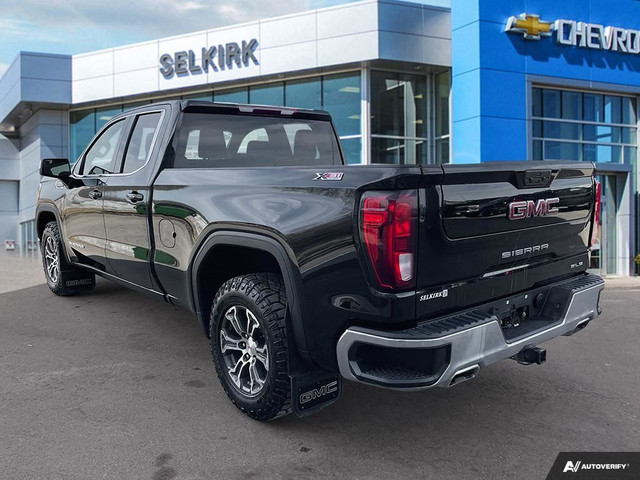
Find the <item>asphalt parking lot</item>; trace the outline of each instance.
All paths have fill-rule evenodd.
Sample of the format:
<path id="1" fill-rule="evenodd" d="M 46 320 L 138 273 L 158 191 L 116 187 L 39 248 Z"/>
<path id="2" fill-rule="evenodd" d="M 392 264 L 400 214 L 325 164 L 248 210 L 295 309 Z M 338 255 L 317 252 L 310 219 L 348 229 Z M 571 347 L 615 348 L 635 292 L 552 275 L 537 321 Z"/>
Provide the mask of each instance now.
<path id="1" fill-rule="evenodd" d="M 603 295 L 603 316 L 579 334 L 547 342 L 548 358 L 546 365 L 525 367 L 508 360 L 481 371 L 476 379 L 450 389 L 401 394 L 346 382 L 342 401 L 314 416 L 301 419 L 290 417 L 262 425 L 240 414 L 226 397 L 215 375 L 207 344 L 193 316 L 187 312 L 99 279 L 97 288 L 88 295 L 66 298 L 54 297 L 43 284 L 0 295 L 0 477 L 4 479 L 167 479 L 432 478 L 454 479 L 499 478 L 544 478 L 559 451 L 637 451 L 640 441 L 639 326 L 640 282 L 608 288 Z"/>

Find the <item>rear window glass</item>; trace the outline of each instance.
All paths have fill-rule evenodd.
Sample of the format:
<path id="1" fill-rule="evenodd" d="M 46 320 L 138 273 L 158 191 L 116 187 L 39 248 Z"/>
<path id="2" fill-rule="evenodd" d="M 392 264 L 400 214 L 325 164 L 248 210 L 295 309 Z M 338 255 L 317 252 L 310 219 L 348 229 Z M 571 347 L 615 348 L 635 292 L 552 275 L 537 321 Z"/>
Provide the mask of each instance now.
<path id="1" fill-rule="evenodd" d="M 248 115 L 229 115 L 214 113 L 187 113 L 183 117 L 178 136 L 173 167 L 178 168 L 204 168 L 254 166 L 327 165 L 342 164 L 337 141 L 329 121 L 318 120 Z"/>
<path id="2" fill-rule="evenodd" d="M 122 170 L 123 173 L 130 173 L 135 171 L 144 166 L 149 156 L 156 130 L 161 117 L 161 113 L 153 113 L 149 114 L 144 114 L 137 117 L 135 126 L 130 137 L 125 156 L 124 164 Z"/>

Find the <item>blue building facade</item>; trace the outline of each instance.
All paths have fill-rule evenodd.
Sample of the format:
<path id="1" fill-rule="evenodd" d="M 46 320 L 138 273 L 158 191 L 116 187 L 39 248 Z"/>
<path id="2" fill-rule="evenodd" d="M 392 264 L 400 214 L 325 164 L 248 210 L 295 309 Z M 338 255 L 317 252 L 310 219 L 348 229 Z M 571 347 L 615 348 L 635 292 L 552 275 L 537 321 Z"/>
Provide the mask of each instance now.
<path id="1" fill-rule="evenodd" d="M 508 160 L 579 160 L 596 162 L 603 191 L 603 207 L 599 242 L 592 253 L 591 267 L 605 274 L 627 275 L 634 270 L 633 257 L 638 250 L 636 240 L 640 234 L 636 213 L 638 209 L 637 129 L 640 80 L 640 3 L 634 0 L 562 2 L 547 0 L 471 0 L 451 2 L 452 37 L 452 159 L 454 163 L 472 163 Z"/>

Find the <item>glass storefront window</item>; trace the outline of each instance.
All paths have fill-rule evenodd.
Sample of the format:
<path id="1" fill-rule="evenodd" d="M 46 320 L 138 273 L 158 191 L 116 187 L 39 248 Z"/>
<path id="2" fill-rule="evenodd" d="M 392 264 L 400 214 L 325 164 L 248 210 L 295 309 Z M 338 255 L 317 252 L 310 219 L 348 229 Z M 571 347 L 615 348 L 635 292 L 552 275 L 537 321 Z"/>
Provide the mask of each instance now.
<path id="1" fill-rule="evenodd" d="M 353 73 L 325 76 L 323 78 L 323 109 L 330 113 L 339 136 L 342 137 L 361 134 L 361 106 L 360 73 Z"/>
<path id="2" fill-rule="evenodd" d="M 198 94 L 186 95 L 182 96 L 182 99 L 185 100 L 207 101 L 213 101 L 213 92 L 203 92 Z"/>
<path id="3" fill-rule="evenodd" d="M 551 141 L 546 141 L 544 144 L 544 152 L 545 158 L 551 158 L 559 160 L 582 160 L 582 149 L 580 143 L 574 143 Z"/>
<path id="4" fill-rule="evenodd" d="M 428 144 L 427 140 L 382 138 L 372 136 L 372 150 L 375 156 L 375 163 L 388 164 L 427 164 Z"/>
<path id="5" fill-rule="evenodd" d="M 603 163 L 624 163 L 632 166 L 637 172 L 637 101 L 634 97 L 594 92 L 568 91 L 550 88 L 533 87 L 531 96 L 532 160 L 579 160 Z M 591 248 L 589 268 L 595 269 L 601 274 L 618 274 L 618 232 L 619 187 L 624 181 L 624 175 L 607 174 L 598 176 L 602 187 L 602 199 L 600 220 L 601 224 L 596 242 Z"/>
<path id="6" fill-rule="evenodd" d="M 371 76 L 371 128 L 372 134 L 417 138 L 427 138 L 427 111 L 426 102 L 427 98 L 426 77 L 404 75 L 392 73 L 372 71 Z"/>
<path id="7" fill-rule="evenodd" d="M 244 88 L 231 89 L 218 91 L 214 91 L 214 101 L 218 102 L 241 103 L 248 103 L 248 90 L 245 86 Z"/>
<path id="8" fill-rule="evenodd" d="M 545 122 L 535 121 L 544 125 L 543 134 L 545 138 L 561 139 L 568 140 L 582 140 L 582 125 L 578 123 L 560 122 Z"/>
<path id="9" fill-rule="evenodd" d="M 282 82 L 270 84 L 264 86 L 249 87 L 249 103 L 263 105 L 269 105 L 280 106 L 284 105 L 284 86 Z"/>
<path id="10" fill-rule="evenodd" d="M 451 75 L 450 70 L 442 73 L 435 75 L 435 134 L 436 138 L 441 137 L 448 137 L 450 134 L 449 121 L 450 123 L 449 110 L 449 103 L 451 84 Z"/>
<path id="11" fill-rule="evenodd" d="M 70 163 L 74 164 L 77 160 L 95 134 L 95 113 L 94 109 L 81 111 L 70 112 Z"/>
<path id="12" fill-rule="evenodd" d="M 112 118 L 116 115 L 122 112 L 122 106 L 118 104 L 118 106 L 100 109 L 96 109 L 96 120 L 95 131 L 97 132 Z"/>
<path id="13" fill-rule="evenodd" d="M 341 139 L 340 143 L 341 143 L 346 163 L 351 164 L 358 164 L 363 163 L 362 154 L 362 143 L 361 138 L 357 138 Z"/>
<path id="14" fill-rule="evenodd" d="M 600 125 L 586 124 L 584 127 L 584 139 L 591 142 L 608 143 L 621 143 L 621 127 L 612 127 Z"/>
<path id="15" fill-rule="evenodd" d="M 543 116 L 547 118 L 561 118 L 561 106 L 561 93 L 559 90 L 555 90 L 545 89 L 542 94 L 542 106 Z"/>
<path id="16" fill-rule="evenodd" d="M 141 101 L 139 102 L 135 102 L 123 104 L 122 109 L 123 113 L 131 109 L 146 105 L 152 102 L 148 101 Z"/>
<path id="17" fill-rule="evenodd" d="M 320 78 L 315 78 L 313 79 L 296 80 L 286 82 L 285 87 L 285 101 L 287 106 L 301 108 L 318 109 L 322 109 L 322 91 Z"/>
<path id="18" fill-rule="evenodd" d="M 39 243 L 35 226 L 35 219 L 20 223 L 20 247 L 21 255 L 25 256 L 34 257 L 38 256 Z"/>
<path id="19" fill-rule="evenodd" d="M 373 163 L 445 163 L 449 162 L 450 132 L 449 102 L 451 80 L 450 72 L 446 71 L 432 76 L 390 72 L 372 71 L 371 76 L 371 124 L 372 144 L 371 159 Z M 177 98 L 199 100 L 213 100 L 217 102 L 265 104 L 327 110 L 331 114 L 348 163 L 363 163 L 361 71 L 355 71 L 259 85 L 190 94 Z M 72 112 L 70 129 L 71 139 L 70 154 L 72 163 L 77 158 L 100 128 L 119 112 L 150 103 L 141 101 L 99 109 Z M 621 105 L 622 110 L 629 117 L 636 114 L 629 106 Z M 632 132 L 621 132 L 631 139 Z"/>
<path id="20" fill-rule="evenodd" d="M 371 71 L 371 141 L 372 163 L 413 164 L 428 163 L 429 151 L 428 112 L 427 101 L 428 93 L 426 76 L 401 74 L 393 72 Z M 438 79 L 443 88 L 436 88 L 434 111 L 437 117 L 436 136 L 437 150 L 435 154 L 439 162 L 448 161 L 448 87 L 443 86 L 449 82 L 446 76 Z M 442 111 L 446 108 L 446 114 Z"/>
<path id="21" fill-rule="evenodd" d="M 637 165 L 637 148 L 635 147 L 624 147 L 623 150 L 625 162 L 633 165 Z M 639 197 L 639 202 L 640 200 L 640 195 Z"/>
<path id="22" fill-rule="evenodd" d="M 542 117 L 542 100 L 541 96 L 542 94 L 542 89 L 538 88 L 532 88 L 532 117 Z"/>
<path id="23" fill-rule="evenodd" d="M 632 99 L 628 97 L 622 97 L 622 124 L 636 124 L 637 120 L 636 119 L 636 102 Z"/>
<path id="24" fill-rule="evenodd" d="M 635 164 L 635 152 L 637 144 L 637 130 L 636 99 L 627 96 L 534 87 L 532 91 L 532 159 L 537 160 L 577 160 Z"/>
<path id="25" fill-rule="evenodd" d="M 614 123 L 618 124 L 622 122 L 621 107 L 621 97 L 608 95 L 605 95 L 604 100 L 604 110 L 605 116 L 604 121 L 607 123 Z"/>
<path id="26" fill-rule="evenodd" d="M 605 263 L 603 273 L 610 274 L 617 274 L 617 223 L 616 215 L 618 208 L 618 203 L 617 180 L 615 176 L 609 175 L 605 175 L 600 178 L 602 191 L 601 196 L 601 227 L 602 231 L 600 236 L 601 246 L 601 257 Z"/>
<path id="27" fill-rule="evenodd" d="M 436 150 L 435 155 L 436 155 L 435 160 L 437 164 L 449 163 L 450 159 L 449 152 L 450 154 L 450 141 L 448 137 L 445 138 L 437 139 L 436 138 L 435 143 Z"/>
<path id="28" fill-rule="evenodd" d="M 449 163 L 450 159 L 450 107 L 451 77 L 451 72 L 447 71 L 442 73 L 435 75 L 435 99 L 434 103 L 435 127 L 435 163 L 440 164 L 445 163 Z"/>
<path id="29" fill-rule="evenodd" d="M 603 122 L 604 120 L 603 95 L 590 94 L 584 93 L 584 120 L 592 122 Z"/>
<path id="30" fill-rule="evenodd" d="M 582 94 L 579 92 L 568 91 L 564 91 L 562 94 L 562 119 L 578 120 L 582 120 L 583 116 L 582 109 Z"/>

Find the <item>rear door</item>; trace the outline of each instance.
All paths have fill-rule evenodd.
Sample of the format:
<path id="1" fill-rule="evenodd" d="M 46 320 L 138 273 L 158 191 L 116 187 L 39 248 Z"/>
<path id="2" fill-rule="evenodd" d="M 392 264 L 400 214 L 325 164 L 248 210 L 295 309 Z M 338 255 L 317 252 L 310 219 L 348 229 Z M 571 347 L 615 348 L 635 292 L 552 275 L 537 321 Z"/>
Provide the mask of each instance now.
<path id="1" fill-rule="evenodd" d="M 121 119 L 107 126 L 96 138 L 79 160 L 74 169 L 69 190 L 65 196 L 62 223 L 68 250 L 79 262 L 88 264 L 103 270 L 107 270 L 107 264 L 105 256 L 105 245 L 106 237 L 103 216 L 103 197 L 105 187 L 109 181 L 118 161 L 127 120 Z"/>
<path id="2" fill-rule="evenodd" d="M 514 293 L 554 279 L 579 273 L 587 269 L 587 253 L 593 198 L 593 165 L 588 163 L 517 162 L 475 165 L 445 165 L 438 185 L 428 185 L 428 170 L 424 171 L 424 196 L 427 206 L 419 243 L 418 274 L 418 311 L 420 315 L 477 304 Z"/>
<path id="3" fill-rule="evenodd" d="M 150 187 L 154 169 L 149 164 L 152 153 L 158 144 L 157 140 L 161 122 L 165 115 L 164 109 L 152 110 L 131 117 L 131 127 L 127 134 L 123 151 L 122 160 L 118 165 L 118 170 L 104 187 L 104 223 L 106 231 L 106 253 L 111 273 L 144 288 L 153 289 L 150 266 L 151 258 L 151 245 L 149 231 L 149 219 L 147 210 L 150 200 Z"/>

